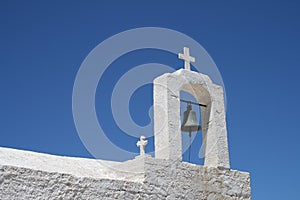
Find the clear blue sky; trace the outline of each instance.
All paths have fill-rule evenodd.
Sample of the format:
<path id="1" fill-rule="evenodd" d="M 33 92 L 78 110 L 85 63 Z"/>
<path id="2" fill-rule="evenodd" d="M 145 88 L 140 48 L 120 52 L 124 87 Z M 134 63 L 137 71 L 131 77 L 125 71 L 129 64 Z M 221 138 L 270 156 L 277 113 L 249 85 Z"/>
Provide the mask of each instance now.
<path id="1" fill-rule="evenodd" d="M 91 157 L 78 137 L 73 120 L 72 111 L 72 90 L 76 74 L 83 60 L 94 47 L 110 36 L 128 29 L 147 26 L 165 27 L 185 33 L 202 44 L 215 61 L 222 75 L 226 87 L 227 101 L 227 118 L 231 168 L 251 172 L 252 195 L 254 200 L 299 199 L 300 142 L 299 120 L 300 84 L 300 54 L 300 1 L 163 1 L 51 1 L 46 2 L 34 1 L 0 1 L 0 89 L 1 93 L 0 104 L 0 146 L 44 152 L 53 154 L 84 157 Z M 119 63 L 126 63 L 126 66 L 154 62 L 172 65 L 177 69 L 183 64 L 179 61 L 171 61 L 173 57 L 165 52 L 147 50 L 143 52 L 134 52 L 117 60 L 108 70 L 103 81 L 98 84 L 96 109 L 104 111 L 98 114 L 105 128 L 112 133 L 111 138 L 115 143 L 132 151 L 139 151 L 135 146 L 136 139 L 125 136 L 115 124 L 109 109 L 112 86 L 105 88 L 103 84 L 112 85 L 126 69 L 118 70 Z M 136 103 L 130 107 L 133 118 L 141 125 L 149 123 L 148 110 L 152 103 L 151 84 L 138 90 L 134 95 Z M 154 142 L 150 141 L 150 149 Z"/>

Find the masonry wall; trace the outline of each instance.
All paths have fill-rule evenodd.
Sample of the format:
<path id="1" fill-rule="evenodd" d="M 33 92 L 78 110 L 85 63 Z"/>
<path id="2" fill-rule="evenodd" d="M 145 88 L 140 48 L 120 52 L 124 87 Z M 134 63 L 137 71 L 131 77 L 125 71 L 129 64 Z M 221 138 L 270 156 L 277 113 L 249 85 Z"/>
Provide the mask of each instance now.
<path id="1" fill-rule="evenodd" d="M 82 199 L 190 199 L 226 200 L 241 199 L 250 199 L 250 178 L 248 173 L 232 170 L 225 170 L 194 165 L 193 164 L 178 162 L 172 162 L 165 160 L 149 158 L 143 159 L 136 159 L 137 164 L 144 161 L 143 169 L 144 167 L 143 179 L 139 181 L 132 181 L 85 177 L 80 177 L 70 174 L 50 172 L 20 167 L 4 165 L 0 165 L 0 199 Z M 131 165 L 134 165 L 135 160 L 131 160 Z"/>
<path id="2" fill-rule="evenodd" d="M 155 199 L 160 198 L 159 194 L 152 195 L 151 193 L 146 193 L 143 184 L 139 183 L 116 180 L 103 179 L 81 178 L 66 174 L 53 173 L 9 166 L 1 166 L 0 171 L 0 200 L 27 199 L 51 199 L 55 200 L 62 199 Z"/>
<path id="3" fill-rule="evenodd" d="M 151 160 L 147 160 L 145 165 L 146 171 L 144 183 L 150 188 L 159 188 L 168 199 L 201 199 L 216 200 L 251 199 L 250 178 L 249 173 L 235 170 L 221 169 L 190 164 L 191 163 L 177 162 L 172 162 L 164 160 L 153 159 Z"/>

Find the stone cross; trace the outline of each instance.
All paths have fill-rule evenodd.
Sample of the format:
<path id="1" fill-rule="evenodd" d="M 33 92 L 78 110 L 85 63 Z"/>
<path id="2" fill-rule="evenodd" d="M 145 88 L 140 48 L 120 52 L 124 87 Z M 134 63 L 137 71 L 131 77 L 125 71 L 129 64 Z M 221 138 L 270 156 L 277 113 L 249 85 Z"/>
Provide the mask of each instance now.
<path id="1" fill-rule="evenodd" d="M 136 144 L 139 148 L 140 146 L 140 155 L 144 155 L 145 153 L 145 147 L 148 143 L 148 142 L 145 137 L 146 136 L 141 136 L 140 139 Z"/>
<path id="2" fill-rule="evenodd" d="M 186 70 L 190 70 L 190 62 L 195 62 L 195 58 L 191 56 L 190 56 L 189 52 L 189 48 L 185 47 L 184 48 L 184 52 L 183 54 L 181 53 L 178 54 L 178 58 L 183 60 L 185 61 L 185 65 L 184 65 Z"/>

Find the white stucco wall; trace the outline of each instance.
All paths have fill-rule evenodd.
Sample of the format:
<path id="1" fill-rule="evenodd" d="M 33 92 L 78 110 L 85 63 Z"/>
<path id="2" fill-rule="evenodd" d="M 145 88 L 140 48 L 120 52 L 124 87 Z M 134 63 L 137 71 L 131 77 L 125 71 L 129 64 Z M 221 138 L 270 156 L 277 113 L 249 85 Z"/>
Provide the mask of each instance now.
<path id="1" fill-rule="evenodd" d="M 168 160 L 156 159 L 147 156 L 141 157 L 122 163 L 80 158 L 72 158 L 4 148 L 0 148 L 0 199 L 99 199 L 202 199 L 217 200 L 250 199 L 250 178 L 249 173 L 232 170 L 193 165 L 193 164 Z"/>

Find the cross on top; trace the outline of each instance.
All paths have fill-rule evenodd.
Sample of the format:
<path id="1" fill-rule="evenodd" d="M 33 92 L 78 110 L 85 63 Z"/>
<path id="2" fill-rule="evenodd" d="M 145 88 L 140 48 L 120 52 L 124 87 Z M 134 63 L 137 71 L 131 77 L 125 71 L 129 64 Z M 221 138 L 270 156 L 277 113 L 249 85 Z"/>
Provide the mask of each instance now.
<path id="1" fill-rule="evenodd" d="M 145 147 L 148 143 L 148 142 L 145 137 L 146 136 L 141 136 L 140 139 L 136 144 L 139 148 L 140 146 L 140 155 L 144 155 L 145 153 Z"/>
<path id="2" fill-rule="evenodd" d="M 183 54 L 181 53 L 178 54 L 178 58 L 183 60 L 185 61 L 185 65 L 184 66 L 186 70 L 190 70 L 190 62 L 195 62 L 195 58 L 191 56 L 190 56 L 189 52 L 189 48 L 185 47 L 184 48 L 184 52 Z"/>

